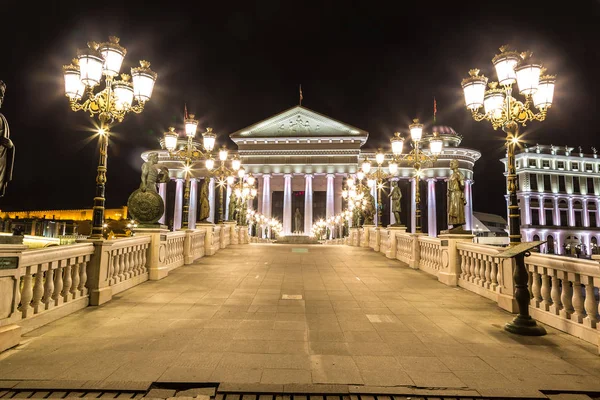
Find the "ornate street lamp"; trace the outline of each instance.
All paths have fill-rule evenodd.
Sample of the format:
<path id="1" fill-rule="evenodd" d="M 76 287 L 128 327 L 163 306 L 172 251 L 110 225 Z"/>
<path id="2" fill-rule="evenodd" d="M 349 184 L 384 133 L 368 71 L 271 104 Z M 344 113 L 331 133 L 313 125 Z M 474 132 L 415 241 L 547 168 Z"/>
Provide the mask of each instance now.
<path id="1" fill-rule="evenodd" d="M 207 170 L 209 171 L 215 166 L 211 154 L 215 144 L 216 135 L 212 132 L 212 128 L 208 127 L 206 132 L 202 134 L 203 138 L 202 147 L 198 147 L 194 142 L 198 124 L 194 114 L 190 114 L 184 117 L 185 133 L 187 140 L 186 144 L 178 148 L 179 134 L 176 132 L 174 127 L 169 127 L 168 131 L 164 133 L 164 146 L 169 153 L 170 157 L 184 161 L 185 185 L 183 203 L 182 228 L 186 230 L 189 226 L 190 181 L 189 177 L 193 164 L 204 159 Z"/>
<path id="2" fill-rule="evenodd" d="M 488 82 L 488 78 L 480 74 L 478 69 L 469 70 L 469 77 L 463 80 L 461 84 L 464 92 L 466 106 L 471 112 L 475 121 L 489 120 L 494 130 L 501 128 L 506 134 L 507 162 L 507 174 L 506 178 L 509 203 L 509 228 L 510 246 L 521 243 L 520 222 L 520 215 L 517 197 L 518 185 L 515 162 L 515 147 L 519 140 L 519 124 L 525 126 L 528 121 L 544 121 L 548 110 L 552 105 L 555 82 L 555 76 L 545 74 L 545 70 L 533 57 L 531 52 L 518 53 L 505 45 L 499 48 L 501 53 L 492 58 L 492 62 L 496 71 L 498 82 Z M 528 308 L 529 304 L 528 275 L 524 260 L 525 252 L 515 254 L 516 266 L 514 277 L 515 283 L 515 297 L 519 307 L 519 313 L 513 321 L 505 326 L 506 331 L 526 335 L 545 335 L 545 329 L 539 325 L 530 317 Z M 513 97 L 513 87 L 516 83 L 520 93 L 526 101 L 520 101 Z M 533 107 L 537 107 L 538 113 L 533 111 Z M 484 112 L 479 111 L 483 106 Z M 486 90 L 486 83 L 490 88 Z"/>
<path id="3" fill-rule="evenodd" d="M 219 218 L 218 222 L 221 223 L 224 221 L 223 216 L 223 210 L 224 196 L 223 194 L 224 188 L 227 184 L 231 186 L 235 183 L 235 175 L 237 175 L 241 167 L 241 161 L 236 154 L 231 160 L 231 168 L 226 167 L 226 161 L 228 160 L 229 152 L 224 144 L 219 151 L 219 157 L 220 165 L 215 169 L 210 168 L 211 175 L 217 176 L 217 182 L 219 189 L 220 198 L 219 211 Z M 211 157 L 211 165 L 214 166 L 214 161 Z"/>
<path id="4" fill-rule="evenodd" d="M 232 188 L 237 199 L 237 221 L 238 225 L 242 226 L 246 225 L 247 221 L 246 214 L 247 216 L 247 201 L 254 199 L 257 195 L 257 190 L 254 186 L 256 179 L 250 174 L 246 175 L 244 168 L 239 168 L 238 173 L 239 181 Z"/>
<path id="5" fill-rule="evenodd" d="M 422 149 L 423 126 L 418 119 L 413 119 L 413 123 L 409 125 L 410 135 L 413 146 L 412 150 L 407 154 L 403 154 L 403 146 L 404 140 L 397 131 L 391 139 L 390 139 L 395 162 L 397 163 L 405 161 L 413 167 L 415 171 L 414 177 L 415 181 L 415 233 L 422 233 L 421 220 L 419 181 L 422 173 L 421 168 L 433 164 L 441 153 L 443 148 L 443 141 L 437 136 L 437 132 L 433 132 L 433 137 L 429 139 L 429 151 Z"/>
<path id="6" fill-rule="evenodd" d="M 151 97 L 157 74 L 150 69 L 150 63 L 144 60 L 140 61 L 140 67 L 131 68 L 131 75 L 121 74 L 121 80 L 114 79 L 119 73 L 127 50 L 119 44 L 119 38 L 111 35 L 106 43 L 87 42 L 88 49 L 78 50 L 77 58 L 71 64 L 63 67 L 65 86 L 65 93 L 69 100 L 70 107 L 74 111 L 82 110 L 89 113 L 90 117 L 98 117 L 100 124 L 98 131 L 100 143 L 100 155 L 97 169 L 96 186 L 96 194 L 94 198 L 91 239 L 103 239 L 103 234 L 106 174 L 107 168 L 107 151 L 110 129 L 114 123 L 121 122 L 129 112 L 142 113 L 145 104 Z M 104 88 L 95 93 L 94 89 L 101 84 L 104 78 Z"/>
<path id="7" fill-rule="evenodd" d="M 371 163 L 366 156 L 361 166 L 361 169 L 367 179 L 369 187 L 375 186 L 378 190 L 377 221 L 377 225 L 381 227 L 382 210 L 383 208 L 381 192 L 385 187 L 385 182 L 390 178 L 396 175 L 398 171 L 398 164 L 394 158 L 388 163 L 388 172 L 383 170 L 383 164 L 385 160 L 385 155 L 380 147 L 375 156 L 375 160 L 377 165 L 373 171 Z M 392 142 L 392 147 L 394 147 L 394 142 Z"/>

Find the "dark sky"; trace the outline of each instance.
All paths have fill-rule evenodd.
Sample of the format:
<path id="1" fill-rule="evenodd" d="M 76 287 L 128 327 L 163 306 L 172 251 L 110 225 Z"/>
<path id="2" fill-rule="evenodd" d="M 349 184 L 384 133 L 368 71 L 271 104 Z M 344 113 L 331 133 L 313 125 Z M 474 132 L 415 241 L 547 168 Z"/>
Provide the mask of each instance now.
<path id="1" fill-rule="evenodd" d="M 449 125 L 464 136 L 463 146 L 478 149 L 484 154 L 475 166 L 474 210 L 504 214 L 504 178 L 502 174 L 503 133 L 492 129 L 488 122 L 474 122 L 464 107 L 460 82 L 474 66 L 480 68 L 487 76 L 496 77 L 490 60 L 506 42 L 521 50 L 531 49 L 557 77 L 555 102 L 545 123 L 533 123 L 525 129 L 529 142 L 583 147 L 585 152 L 598 143 L 599 74 L 600 2 L 577 0 L 555 11 L 547 2 L 491 2 L 494 7 L 468 2 L 445 2 L 445 9 L 427 1 L 408 9 L 404 2 L 350 1 L 343 2 L 321 1 L 313 6 L 304 1 L 216 2 L 158 2 L 108 2 L 115 7 L 96 2 L 83 9 L 81 2 L 49 1 L 38 7 L 24 1 L 2 0 L 0 38 L 0 79 L 7 83 L 5 103 L 0 111 L 7 117 L 16 149 L 15 171 L 5 197 L 0 199 L 0 210 L 87 208 L 92 206 L 98 143 L 89 140 L 92 121 L 86 114 L 70 112 L 63 88 L 62 69 L 89 40 L 105 41 L 109 35 L 117 35 L 128 51 L 124 66 L 127 72 L 140 59 L 148 59 L 159 76 L 153 97 L 141 115 L 130 115 L 116 128 L 109 150 L 107 193 L 107 207 L 121 207 L 139 183 L 140 152 L 158 147 L 158 139 L 170 124 L 182 128 L 183 103 L 201 119 L 201 127 L 211 126 L 219 134 L 218 143 L 224 143 L 228 134 L 297 104 L 298 84 L 302 84 L 305 106 L 370 132 L 368 147 L 387 146 L 394 131 L 405 130 L 414 116 L 431 125 L 434 95 L 437 100 L 438 124 Z"/>

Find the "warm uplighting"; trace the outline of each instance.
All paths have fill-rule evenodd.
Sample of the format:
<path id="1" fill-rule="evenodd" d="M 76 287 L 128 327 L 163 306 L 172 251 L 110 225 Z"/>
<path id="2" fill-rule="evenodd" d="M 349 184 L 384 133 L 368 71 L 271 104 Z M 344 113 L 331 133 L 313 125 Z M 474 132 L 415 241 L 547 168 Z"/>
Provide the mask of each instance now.
<path id="1" fill-rule="evenodd" d="M 220 161 L 224 161 L 227 160 L 228 152 L 228 151 L 224 145 L 223 146 L 219 151 L 219 159 Z"/>
<path id="2" fill-rule="evenodd" d="M 376 161 L 377 164 L 381 165 L 384 161 L 385 157 L 383 153 L 382 149 L 378 149 L 378 152 L 377 152 L 375 157 Z"/>
<path id="3" fill-rule="evenodd" d="M 434 135 L 429 144 L 431 153 L 435 155 L 439 155 L 442 153 L 443 147 L 443 142 L 437 135 L 434 131 Z"/>
<path id="4" fill-rule="evenodd" d="M 215 143 L 216 139 L 216 135 L 212 132 L 212 128 L 208 127 L 206 132 L 204 133 L 203 134 L 203 145 L 205 149 L 209 152 L 211 152 L 214 148 Z"/>
<path id="5" fill-rule="evenodd" d="M 533 61 L 531 52 L 527 52 L 522 56 L 523 58 L 515 68 L 517 83 L 521 94 L 526 95 L 533 95 L 538 89 L 540 77 L 541 69 L 542 68 L 540 64 Z"/>
<path id="6" fill-rule="evenodd" d="M 177 147 L 178 139 L 178 135 L 175 131 L 175 127 L 169 127 L 169 131 L 165 132 L 164 135 L 164 140 L 165 148 L 169 151 L 173 151 Z"/>
<path id="7" fill-rule="evenodd" d="M 211 170 L 214 168 L 215 161 L 212 157 L 207 159 L 206 158 L 205 165 L 206 169 L 210 171 Z"/>
<path id="8" fill-rule="evenodd" d="M 184 123 L 185 125 L 185 132 L 187 137 L 191 137 L 191 138 L 195 137 L 196 132 L 197 130 L 198 122 L 199 121 L 194 118 L 196 116 L 193 114 L 189 114 L 189 117 L 185 119 Z"/>
<path id="9" fill-rule="evenodd" d="M 101 44 L 100 43 L 99 50 L 104 60 L 103 67 L 103 72 L 105 75 L 114 76 L 118 75 L 120 71 L 122 63 L 127 52 L 125 48 L 119 45 L 119 38 L 114 36 L 109 36 L 109 41 Z"/>
<path id="10" fill-rule="evenodd" d="M 397 156 L 398 155 L 402 154 L 403 150 L 403 147 L 404 139 L 401 137 L 399 132 L 395 132 L 393 137 L 390 140 L 392 149 L 392 153 Z"/>
<path id="11" fill-rule="evenodd" d="M 419 123 L 419 119 L 413 119 L 413 123 L 409 125 L 410 132 L 411 136 L 411 139 L 415 142 L 420 141 L 422 137 L 423 127 L 423 125 Z"/>
<path id="12" fill-rule="evenodd" d="M 502 46 L 500 49 L 501 53 L 497 55 L 492 59 L 492 63 L 495 67 L 498 78 L 499 85 L 508 85 L 512 84 L 516 81 L 517 77 L 515 72 L 515 68 L 521 59 L 520 55 L 517 51 L 510 50 L 508 46 Z"/>
<path id="13" fill-rule="evenodd" d="M 466 107 L 472 110 L 477 110 L 483 106 L 484 96 L 488 79 L 488 78 L 482 75 L 480 77 L 478 69 L 471 69 L 469 72 L 470 77 L 463 79 L 461 85 L 464 92 Z"/>
<path id="14" fill-rule="evenodd" d="M 398 164 L 395 162 L 390 162 L 388 167 L 390 174 L 395 175 L 398 171 Z"/>
<path id="15" fill-rule="evenodd" d="M 158 75 L 150 69 L 150 62 L 143 60 L 139 60 L 140 67 L 132 68 L 131 70 L 131 74 L 133 82 L 134 94 L 136 100 L 142 103 L 149 100 L 152 95 L 154 85 Z"/>
<path id="16" fill-rule="evenodd" d="M 361 169 L 364 174 L 368 174 L 370 172 L 371 168 L 371 163 L 365 156 L 365 158 L 361 166 Z"/>
<path id="17" fill-rule="evenodd" d="M 533 100 L 534 106 L 540 110 L 545 110 L 551 107 L 552 104 L 555 85 L 555 76 L 551 75 L 543 75 L 540 79 L 537 91 L 533 95 Z M 543 68 L 542 71 L 543 74 Z"/>

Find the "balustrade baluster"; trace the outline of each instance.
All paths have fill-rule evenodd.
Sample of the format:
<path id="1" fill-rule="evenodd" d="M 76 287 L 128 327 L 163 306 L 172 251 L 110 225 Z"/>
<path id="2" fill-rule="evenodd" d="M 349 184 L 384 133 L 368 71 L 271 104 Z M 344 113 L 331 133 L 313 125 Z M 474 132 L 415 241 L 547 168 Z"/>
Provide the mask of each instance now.
<path id="1" fill-rule="evenodd" d="M 542 267 L 538 267 L 542 272 L 541 278 L 542 282 L 541 289 L 541 295 L 543 300 L 540 304 L 540 306 L 544 311 L 548 311 L 552 303 L 551 292 L 550 279 L 547 269 Z"/>
<path id="2" fill-rule="evenodd" d="M 483 285 L 486 289 L 490 289 L 491 283 L 491 266 L 488 260 L 488 256 L 482 256 L 482 261 L 484 268 L 484 285 Z"/>
<path id="3" fill-rule="evenodd" d="M 54 291 L 52 297 L 56 306 L 60 304 L 61 295 L 63 287 L 63 266 L 66 261 L 62 260 L 55 263 L 52 263 L 52 267 L 56 267 L 54 270 Z"/>
<path id="4" fill-rule="evenodd" d="M 85 285 L 86 285 L 87 281 L 87 267 L 89 264 L 89 259 L 87 259 L 87 260 L 80 264 L 80 279 L 79 283 L 78 288 L 80 295 L 81 296 L 87 294 L 87 289 Z"/>
<path id="5" fill-rule="evenodd" d="M 64 281 L 63 279 L 64 286 L 61 294 L 64 300 L 64 302 L 68 302 L 69 300 L 72 283 L 72 277 L 70 260 L 67 260 L 67 265 L 63 267 L 64 273 Z"/>
<path id="6" fill-rule="evenodd" d="M 72 267 L 71 273 L 72 277 L 72 283 L 70 288 L 70 292 L 72 296 L 72 300 L 78 297 L 79 275 L 79 269 L 81 264 L 76 262 Z"/>
<path id="7" fill-rule="evenodd" d="M 52 268 L 52 264 L 47 264 L 47 269 L 45 273 L 43 289 L 43 296 L 42 301 L 45 306 L 45 309 L 48 309 L 50 306 L 50 301 L 52 300 L 52 296 L 54 291 L 54 271 Z"/>
<path id="8" fill-rule="evenodd" d="M 573 305 L 574 311 L 571 317 L 575 322 L 582 323 L 584 316 L 585 318 L 584 303 L 584 299 L 583 290 L 580 279 L 581 279 L 580 274 L 575 274 L 575 278 L 573 282 Z"/>
<path id="9" fill-rule="evenodd" d="M 133 249 L 129 247 L 128 247 L 124 249 L 123 248 L 124 256 L 124 268 L 122 280 L 128 280 L 130 276 L 129 271 L 130 273 L 131 261 L 131 252 Z"/>
<path id="10" fill-rule="evenodd" d="M 485 275 L 485 263 L 482 257 L 482 255 L 477 255 L 478 265 L 479 270 L 478 272 L 479 276 L 479 280 L 478 284 L 483 287 L 485 287 L 486 282 Z"/>
<path id="11" fill-rule="evenodd" d="M 23 277 L 23 287 L 21 291 L 21 303 L 18 309 L 21 313 L 23 319 L 27 318 L 30 310 L 30 303 L 33 297 L 33 290 L 31 268 L 33 267 L 27 267 L 25 274 Z M 16 289 L 19 291 L 19 288 Z"/>
<path id="12" fill-rule="evenodd" d="M 531 286 L 531 292 L 533 295 L 533 303 L 536 308 L 539 308 L 539 306 L 542 300 L 541 293 L 540 276 L 538 272 L 537 273 L 537 269 L 534 265 L 534 268 L 533 273 L 531 279 L 532 279 Z"/>
<path id="13" fill-rule="evenodd" d="M 39 308 L 42 297 L 44 293 L 44 273 L 42 269 L 42 265 L 37 265 L 37 271 L 35 275 L 35 280 L 33 290 L 33 295 L 31 305 L 33 309 L 33 313 L 36 314 L 40 311 Z"/>
<path id="14" fill-rule="evenodd" d="M 110 254 L 108 262 L 109 263 L 108 270 L 108 277 L 109 285 L 116 283 L 115 277 L 116 271 L 116 265 L 115 267 L 116 259 L 116 251 L 111 251 Z"/>
<path id="15" fill-rule="evenodd" d="M 584 305 L 587 316 L 583 320 L 584 325 L 590 328 L 596 328 L 598 320 L 598 306 L 595 298 L 594 291 L 594 278 L 590 276 L 584 277 L 585 287 L 585 300 Z"/>
<path id="16" fill-rule="evenodd" d="M 496 290 L 498 286 L 498 266 L 495 259 L 491 257 L 487 256 L 489 257 L 488 259 L 490 263 L 491 267 L 491 271 L 490 276 L 491 282 L 490 289 L 494 291 L 496 291 Z"/>
<path id="17" fill-rule="evenodd" d="M 560 311 L 560 316 L 566 319 L 571 319 L 571 316 L 574 311 L 572 299 L 573 295 L 573 288 L 568 276 L 567 272 L 561 274 L 562 276 L 561 281 L 562 285 L 561 298 L 561 302 L 563 307 Z"/>
<path id="18" fill-rule="evenodd" d="M 552 273 L 552 280 L 551 295 L 552 303 L 549 308 L 549 311 L 556 315 L 559 315 L 561 308 L 562 310 L 561 295 L 560 281 L 557 275 L 557 271 L 553 270 Z"/>

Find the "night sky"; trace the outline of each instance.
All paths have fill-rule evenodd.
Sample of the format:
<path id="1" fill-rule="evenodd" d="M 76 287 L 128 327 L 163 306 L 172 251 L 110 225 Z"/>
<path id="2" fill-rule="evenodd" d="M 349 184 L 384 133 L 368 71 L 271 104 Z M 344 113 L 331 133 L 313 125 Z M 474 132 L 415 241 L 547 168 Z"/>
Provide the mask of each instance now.
<path id="1" fill-rule="evenodd" d="M 304 106 L 370 132 L 367 147 L 389 146 L 389 137 L 397 130 L 405 132 L 412 118 L 418 117 L 428 125 L 432 125 L 433 99 L 437 100 L 437 124 L 451 126 L 464 137 L 462 146 L 480 150 L 484 156 L 475 165 L 474 211 L 505 214 L 503 167 L 499 160 L 503 155 L 503 132 L 493 130 L 488 122 L 474 122 L 464 105 L 460 83 L 472 67 L 480 68 L 485 75 L 495 79 L 491 59 L 506 42 L 521 51 L 531 49 L 558 78 L 554 104 L 545 123 L 532 123 L 523 130 L 529 143 L 581 146 L 587 154 L 598 144 L 600 50 L 600 2 L 578 0 L 556 10 L 546 2 L 492 2 L 494 7 L 468 2 L 447 2 L 444 10 L 431 1 L 408 9 L 403 2 L 320 2 L 312 6 L 305 1 L 205 2 L 162 2 L 160 7 L 147 2 L 107 2 L 117 7 L 94 1 L 85 9 L 80 2 L 48 1 L 37 7 L 30 2 L 1 0 L 0 77 L 8 86 L 2 110 L 9 122 L 16 153 L 14 177 L 0 203 L 1 210 L 92 208 L 98 154 L 96 141 L 91 139 L 92 118 L 82 112 L 73 113 L 64 94 L 62 69 L 89 40 L 106 41 L 109 35 L 117 35 L 128 50 L 124 71 L 146 58 L 159 75 L 153 97 L 142 114 L 126 116 L 125 122 L 114 127 L 108 160 L 107 207 L 121 207 L 139 183 L 140 152 L 158 147 L 158 141 L 170 124 L 181 130 L 184 104 L 201 119 L 201 129 L 211 126 L 218 133 L 217 144 L 227 143 L 233 149 L 228 134 L 298 104 L 298 85 L 302 83 Z"/>

